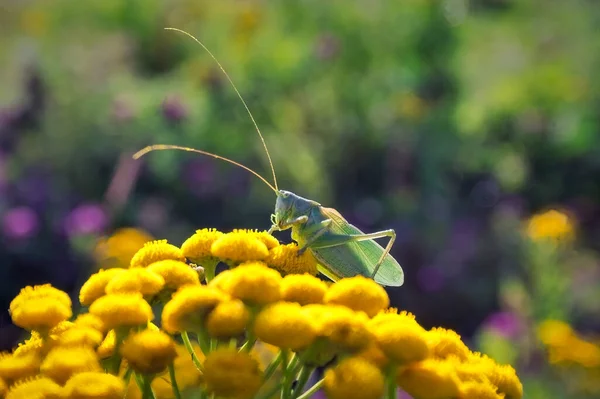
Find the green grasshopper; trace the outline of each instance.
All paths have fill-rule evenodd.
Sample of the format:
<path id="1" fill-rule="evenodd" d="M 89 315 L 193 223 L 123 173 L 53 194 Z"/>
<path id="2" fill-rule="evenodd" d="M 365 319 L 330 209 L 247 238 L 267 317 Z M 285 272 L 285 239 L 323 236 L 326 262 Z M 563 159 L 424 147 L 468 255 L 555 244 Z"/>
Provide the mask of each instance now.
<path id="1" fill-rule="evenodd" d="M 397 234 L 391 229 L 366 234 L 351 224 L 336 209 L 324 207 L 317 202 L 278 188 L 274 167 L 264 139 L 246 103 L 231 79 L 214 55 L 197 39 L 187 32 L 173 28 L 167 28 L 184 34 L 190 37 L 203 47 L 213 59 L 227 78 L 246 109 L 263 144 L 273 175 L 273 185 L 255 171 L 230 159 L 204 151 L 186 147 L 162 144 L 149 146 L 137 152 L 133 157 L 137 159 L 149 152 L 157 150 L 180 150 L 198 153 L 228 162 L 244 169 L 255 175 L 274 191 L 277 195 L 274 213 L 270 216 L 272 224 L 269 233 L 291 229 L 291 237 L 299 246 L 298 255 L 309 250 L 318 262 L 318 270 L 333 281 L 346 277 L 361 275 L 371 278 L 383 286 L 401 286 L 405 280 L 400 264 L 389 254 Z M 373 240 L 389 236 L 388 245 L 384 248 Z"/>

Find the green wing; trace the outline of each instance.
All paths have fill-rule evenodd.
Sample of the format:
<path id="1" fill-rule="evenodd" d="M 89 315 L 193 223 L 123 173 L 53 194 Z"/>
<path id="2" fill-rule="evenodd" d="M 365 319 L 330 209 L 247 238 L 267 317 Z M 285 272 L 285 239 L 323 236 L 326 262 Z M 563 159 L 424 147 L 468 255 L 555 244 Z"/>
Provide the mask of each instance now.
<path id="1" fill-rule="evenodd" d="M 311 249 L 313 254 L 320 264 L 319 268 L 321 272 L 333 280 L 337 280 L 343 277 L 359 275 L 371 277 L 375 266 L 385 249 L 374 240 L 367 240 L 358 242 L 351 242 L 332 247 Z M 404 281 L 403 271 L 400 265 L 389 253 L 385 258 L 374 279 L 378 283 L 385 286 L 401 286 Z M 332 220 L 330 233 L 336 235 L 359 235 L 365 233 L 349 223 L 334 209 L 321 207 L 320 210 L 324 217 Z"/>

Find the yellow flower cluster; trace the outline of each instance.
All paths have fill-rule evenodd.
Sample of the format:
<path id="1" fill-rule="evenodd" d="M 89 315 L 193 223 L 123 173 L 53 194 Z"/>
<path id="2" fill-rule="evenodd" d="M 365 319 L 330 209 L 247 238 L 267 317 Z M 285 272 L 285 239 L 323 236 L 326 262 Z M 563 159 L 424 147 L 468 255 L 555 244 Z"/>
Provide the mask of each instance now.
<path id="1" fill-rule="evenodd" d="M 574 221 L 567 214 L 554 210 L 549 210 L 547 211 L 533 216 L 527 221 L 526 232 L 527 236 L 532 240 L 537 242 L 542 241 L 548 241 L 556 243 L 562 241 L 569 241 L 573 239 L 575 231 Z"/>
<path id="2" fill-rule="evenodd" d="M 316 261 L 306 253 L 298 256 L 295 244 L 281 245 L 267 232 L 238 230 L 225 234 L 212 229 L 197 230 L 180 248 L 163 240 L 147 243 L 131 258 L 130 268 L 101 270 L 89 278 L 81 288 L 79 300 L 89 310 L 72 320 L 71 302 L 67 294 L 49 285 L 24 288 L 10 305 L 14 322 L 31 331 L 31 337 L 12 352 L 0 355 L 0 387 L 9 399 L 30 397 L 33 392 L 44 398 L 140 398 L 184 398 L 188 394 L 203 398 L 211 397 L 241 399 L 281 397 L 287 399 L 306 399 L 322 388 L 329 399 L 364 399 L 395 398 L 396 388 L 401 387 L 417 399 L 521 399 L 522 386 L 512 367 L 499 365 L 486 356 L 471 352 L 455 332 L 441 328 L 425 330 L 412 314 L 391 309 L 387 291 L 370 279 L 358 276 L 328 284 L 316 277 Z M 205 273 L 207 282 L 203 283 L 194 265 L 189 265 L 186 260 L 214 269 L 217 262 L 227 263 L 231 267 L 213 278 L 211 273 Z M 305 386 L 317 367 L 325 367 L 324 378 L 311 387 Z M 42 305 L 43 312 L 34 309 Z"/>

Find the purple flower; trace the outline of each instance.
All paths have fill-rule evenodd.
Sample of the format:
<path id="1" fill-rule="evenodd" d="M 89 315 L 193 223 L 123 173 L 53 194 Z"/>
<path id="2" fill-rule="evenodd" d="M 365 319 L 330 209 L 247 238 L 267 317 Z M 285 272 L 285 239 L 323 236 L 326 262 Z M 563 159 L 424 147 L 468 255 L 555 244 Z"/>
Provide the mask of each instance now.
<path id="1" fill-rule="evenodd" d="M 107 221 L 107 217 L 102 207 L 96 204 L 85 204 L 74 208 L 66 218 L 64 226 L 66 232 L 68 236 L 78 235 L 100 233 L 106 227 Z"/>
<path id="2" fill-rule="evenodd" d="M 3 221 L 3 231 L 5 236 L 14 239 L 25 239 L 30 237 L 38 231 L 39 223 L 37 214 L 29 207 L 22 206 L 10 209 L 4 214 Z"/>
<path id="3" fill-rule="evenodd" d="M 179 97 L 175 96 L 169 96 L 163 101 L 162 106 L 162 111 L 163 115 L 168 121 L 173 122 L 179 122 L 186 118 L 188 114 L 187 107 L 183 103 Z"/>
<path id="4" fill-rule="evenodd" d="M 507 311 L 501 311 L 489 315 L 483 323 L 483 328 L 490 330 L 506 338 L 510 338 L 518 336 L 522 329 L 522 324 L 517 314 Z"/>

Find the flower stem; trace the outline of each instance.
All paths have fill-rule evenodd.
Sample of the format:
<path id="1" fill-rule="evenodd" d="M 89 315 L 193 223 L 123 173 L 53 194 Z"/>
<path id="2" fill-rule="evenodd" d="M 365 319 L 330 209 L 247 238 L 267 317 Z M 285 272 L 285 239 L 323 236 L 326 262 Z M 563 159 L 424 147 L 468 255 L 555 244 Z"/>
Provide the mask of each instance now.
<path id="1" fill-rule="evenodd" d="M 396 368 L 397 367 L 391 366 L 387 369 L 386 376 L 386 399 L 396 399 L 397 397 L 397 391 L 395 377 Z"/>
<path id="2" fill-rule="evenodd" d="M 175 370 L 173 362 L 171 362 L 168 367 L 171 384 L 175 399 L 181 399 L 181 394 L 180 392 L 177 384 Z"/>
<path id="3" fill-rule="evenodd" d="M 218 259 L 214 259 L 216 260 L 208 260 L 204 262 L 202 266 L 203 266 L 205 275 L 205 282 L 208 284 L 215 276 L 216 271 L 216 267 L 218 263 Z"/>
<path id="4" fill-rule="evenodd" d="M 194 363 L 198 370 L 202 371 L 203 369 L 202 365 L 195 352 L 190 341 L 188 333 L 184 330 L 181 334 L 183 341 L 185 347 L 190 354 L 192 358 L 193 363 Z"/>
<path id="5" fill-rule="evenodd" d="M 210 346 L 210 339 L 204 330 L 201 330 L 196 333 L 197 337 L 197 341 L 203 353 L 206 355 L 210 352 L 211 347 Z"/>
<path id="6" fill-rule="evenodd" d="M 266 381 L 271 377 L 276 370 L 278 366 L 281 362 L 283 358 L 283 351 L 280 351 L 275 358 L 274 358 L 265 371 L 263 380 Z"/>
<path id="7" fill-rule="evenodd" d="M 314 385 L 301 395 L 296 398 L 298 399 L 308 399 L 320 389 L 325 379 L 321 379 Z"/>
<path id="8" fill-rule="evenodd" d="M 151 386 L 152 377 L 148 376 L 143 376 L 142 397 L 142 399 L 155 399 L 154 393 L 153 392 Z"/>
<path id="9" fill-rule="evenodd" d="M 292 398 L 297 398 L 299 394 L 301 394 L 304 387 L 308 381 L 313 371 L 313 368 L 305 365 L 301 369 L 296 387 L 294 389 L 292 394 Z"/>

